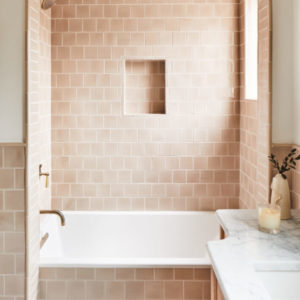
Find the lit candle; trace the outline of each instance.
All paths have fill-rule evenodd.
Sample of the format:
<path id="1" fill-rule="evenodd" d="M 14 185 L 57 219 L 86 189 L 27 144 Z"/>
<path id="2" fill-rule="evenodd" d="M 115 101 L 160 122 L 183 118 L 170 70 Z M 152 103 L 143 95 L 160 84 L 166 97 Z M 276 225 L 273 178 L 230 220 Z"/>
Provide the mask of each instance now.
<path id="1" fill-rule="evenodd" d="M 269 233 L 278 233 L 280 229 L 280 207 L 278 206 L 266 206 L 262 207 L 259 207 L 258 212 L 259 229 L 262 231 Z"/>

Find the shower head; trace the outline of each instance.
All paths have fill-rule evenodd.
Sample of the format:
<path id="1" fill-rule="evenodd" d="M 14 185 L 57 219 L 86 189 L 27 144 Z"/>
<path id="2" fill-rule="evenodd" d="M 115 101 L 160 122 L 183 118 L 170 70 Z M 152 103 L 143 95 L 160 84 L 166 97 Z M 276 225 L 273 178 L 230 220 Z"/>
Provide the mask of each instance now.
<path id="1" fill-rule="evenodd" d="M 41 7 L 42 9 L 46 9 L 45 10 L 50 8 L 55 4 L 56 0 L 42 0 Z"/>

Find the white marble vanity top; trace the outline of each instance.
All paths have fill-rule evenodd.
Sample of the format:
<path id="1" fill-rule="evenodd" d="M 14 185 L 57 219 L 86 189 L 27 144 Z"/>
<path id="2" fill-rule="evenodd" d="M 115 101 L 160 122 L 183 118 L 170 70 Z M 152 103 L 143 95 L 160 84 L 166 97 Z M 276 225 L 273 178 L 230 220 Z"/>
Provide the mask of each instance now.
<path id="1" fill-rule="evenodd" d="M 277 235 L 271 235 L 258 231 L 257 210 L 218 210 L 216 213 L 219 222 L 226 234 L 226 239 L 218 241 L 208 242 L 208 249 L 211 259 L 213 268 L 224 296 L 226 300 L 271 300 L 271 297 L 259 279 L 255 271 L 300 271 L 300 210 L 293 210 L 291 220 L 281 222 L 281 232 Z"/>

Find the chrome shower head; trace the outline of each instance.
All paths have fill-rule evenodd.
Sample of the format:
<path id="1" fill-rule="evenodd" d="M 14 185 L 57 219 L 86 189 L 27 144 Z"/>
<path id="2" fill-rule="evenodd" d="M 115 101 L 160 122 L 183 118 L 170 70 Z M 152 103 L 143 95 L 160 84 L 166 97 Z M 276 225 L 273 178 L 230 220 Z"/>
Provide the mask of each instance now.
<path id="1" fill-rule="evenodd" d="M 54 3 L 55 5 L 56 0 L 42 0 L 41 7 L 42 9 L 46 9 L 45 10 L 50 8 L 53 7 Z"/>

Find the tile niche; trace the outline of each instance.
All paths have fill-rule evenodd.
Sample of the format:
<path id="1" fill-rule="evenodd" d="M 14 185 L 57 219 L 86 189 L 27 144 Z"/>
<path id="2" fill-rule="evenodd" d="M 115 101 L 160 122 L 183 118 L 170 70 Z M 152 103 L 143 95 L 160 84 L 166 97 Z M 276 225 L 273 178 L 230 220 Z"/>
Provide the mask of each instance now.
<path id="1" fill-rule="evenodd" d="M 165 99 L 166 99 L 165 84 L 165 71 L 166 69 L 164 60 L 126 60 L 125 63 L 124 97 L 124 111 L 126 115 L 147 114 L 165 114 L 166 110 Z"/>

